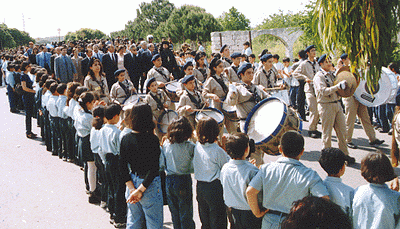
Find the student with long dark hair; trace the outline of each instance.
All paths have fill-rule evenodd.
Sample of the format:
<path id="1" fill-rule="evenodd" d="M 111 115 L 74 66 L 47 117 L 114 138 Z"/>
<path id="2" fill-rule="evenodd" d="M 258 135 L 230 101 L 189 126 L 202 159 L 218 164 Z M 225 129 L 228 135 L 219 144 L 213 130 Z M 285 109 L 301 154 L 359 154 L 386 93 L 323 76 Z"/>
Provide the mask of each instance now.
<path id="1" fill-rule="evenodd" d="M 26 116 L 25 114 L 26 135 L 27 137 L 32 139 L 36 138 L 37 135 L 32 132 L 32 120 L 34 103 L 35 103 L 34 97 L 36 92 L 33 88 L 33 83 L 29 76 L 28 75 L 28 71 L 29 73 L 31 69 L 31 65 L 28 61 L 24 61 L 21 66 L 21 71 L 22 69 L 23 73 L 20 78 L 23 91 L 24 91 L 22 98 L 25 110 Z"/>
<path id="2" fill-rule="evenodd" d="M 104 76 L 102 63 L 101 63 L 99 59 L 93 58 L 92 58 L 89 63 L 89 71 L 84 81 L 84 86 L 85 86 L 90 90 L 88 91 L 92 91 L 100 96 L 100 99 L 108 103 L 110 102 L 109 97 L 109 91 L 106 77 Z"/>

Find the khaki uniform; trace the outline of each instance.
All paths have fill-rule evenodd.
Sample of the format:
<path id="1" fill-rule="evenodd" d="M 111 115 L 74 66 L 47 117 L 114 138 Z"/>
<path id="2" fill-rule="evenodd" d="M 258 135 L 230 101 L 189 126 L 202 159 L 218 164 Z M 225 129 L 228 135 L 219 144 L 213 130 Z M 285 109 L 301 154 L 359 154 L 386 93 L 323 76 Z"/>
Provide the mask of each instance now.
<path id="1" fill-rule="evenodd" d="M 224 68 L 227 68 L 231 66 L 232 61 L 229 59 L 225 57 L 222 57 L 221 60 L 224 66 Z"/>
<path id="2" fill-rule="evenodd" d="M 237 72 L 237 71 L 239 67 L 238 65 L 237 68 L 233 63 L 230 67 L 226 68 L 228 71 L 228 73 L 226 75 L 227 78 L 230 83 L 235 82 L 239 82 L 242 80 L 238 77 Z M 235 69 L 236 68 L 236 71 Z"/>
<path id="3" fill-rule="evenodd" d="M 267 71 L 263 68 L 265 67 L 262 67 L 258 69 L 255 74 L 252 82 L 253 84 L 262 86 L 262 88 L 272 88 L 276 86 L 277 76 L 276 72 L 271 68 L 271 69 Z"/>
<path id="4" fill-rule="evenodd" d="M 197 112 L 189 112 L 186 110 L 186 106 L 190 106 L 193 109 L 201 109 L 206 101 L 204 97 L 197 91 L 191 92 L 185 89 L 180 97 L 179 103 L 177 109 L 177 113 L 181 116 L 187 117 L 189 121 L 194 129 L 196 128 L 195 113 Z M 198 108 L 194 102 L 193 102 L 189 96 L 189 93 L 197 102 L 198 100 Z"/>
<path id="5" fill-rule="evenodd" d="M 205 98 L 208 98 L 213 94 L 217 95 L 221 101 L 225 99 L 227 93 L 223 90 L 222 86 L 212 77 L 208 77 L 203 86 L 204 86 L 202 93 Z M 228 133 L 232 134 L 237 132 L 237 122 L 229 120 L 230 119 L 225 118 L 224 121 L 225 126 L 228 132 Z M 212 107 L 216 108 L 222 112 L 222 102 L 215 102 L 216 101 L 212 100 Z M 219 76 L 214 76 L 218 79 L 220 79 L 224 80 L 223 78 Z M 222 137 L 223 132 L 222 128 L 220 135 Z M 226 81 L 225 84 L 228 89 L 228 85 Z"/>
<path id="6" fill-rule="evenodd" d="M 147 74 L 147 79 L 154 77 L 158 83 L 163 82 L 161 83 L 166 83 L 170 81 L 170 77 L 169 79 L 170 74 L 168 70 L 167 69 L 163 67 L 157 68 L 154 65 L 153 68 L 150 69 Z M 160 74 L 158 71 L 162 72 L 165 75 Z"/>
<path id="7" fill-rule="evenodd" d="M 101 81 L 93 80 L 89 74 L 85 79 L 84 82 L 84 86 L 90 89 L 89 90 L 89 91 L 93 91 L 94 93 L 98 93 L 100 97 L 100 99 L 104 101 L 108 104 L 111 102 L 109 92 L 106 78 L 103 76 L 101 77 Z"/>
<path id="8" fill-rule="evenodd" d="M 233 94 L 231 90 L 230 90 L 227 95 L 226 99 L 226 103 L 232 106 L 236 106 L 236 111 L 237 115 L 240 120 L 239 122 L 240 126 L 240 130 L 244 133 L 245 120 L 251 111 L 257 103 L 254 98 L 254 92 L 255 90 L 260 97 L 260 100 L 267 98 L 269 95 L 263 90 L 261 86 L 256 85 L 252 84 L 251 86 L 250 86 L 243 83 L 236 85 L 237 92 Z M 263 164 L 263 158 L 264 154 L 263 151 L 256 147 L 256 151 L 250 155 L 250 158 L 256 160 L 256 166 Z"/>
<path id="9" fill-rule="evenodd" d="M 195 68 L 194 71 L 194 75 L 199 81 L 203 83 L 206 79 L 209 74 L 210 70 L 207 68 Z"/>
<path id="10" fill-rule="evenodd" d="M 160 116 L 163 113 L 164 109 L 159 109 L 156 102 L 151 95 L 156 96 L 160 100 L 162 104 L 167 104 L 170 108 L 171 104 L 171 100 L 170 99 L 164 91 L 158 88 L 157 93 L 149 92 L 144 99 L 144 103 L 148 104 L 151 107 L 153 115 L 153 120 L 157 123 Z M 157 127 L 156 129 L 156 133 L 160 140 L 163 136 L 164 134 L 161 133 Z"/>
<path id="11" fill-rule="evenodd" d="M 313 81 L 316 94 L 316 99 L 318 103 L 318 111 L 321 118 L 322 128 L 322 134 L 323 148 L 331 147 L 331 142 L 332 130 L 334 127 L 338 140 L 339 148 L 347 155 L 349 154 L 345 138 L 346 136 L 345 116 L 344 116 L 342 108 L 340 104 L 340 98 L 337 93 L 339 85 L 334 86 L 334 81 L 335 77 L 332 72 L 327 72 L 321 69 L 315 76 Z"/>
<path id="12" fill-rule="evenodd" d="M 352 139 L 354 128 L 356 118 L 356 114 L 358 116 L 360 120 L 364 130 L 369 139 L 370 143 L 377 139 L 376 138 L 375 132 L 373 127 L 370 121 L 370 119 L 367 108 L 366 106 L 362 104 L 357 100 L 356 100 L 354 96 L 351 96 L 347 98 L 343 98 L 343 102 L 345 107 L 346 123 L 346 130 L 347 134 L 346 139 L 347 143 L 352 143 Z"/>
<path id="13" fill-rule="evenodd" d="M 313 131 L 317 130 L 317 126 L 319 118 L 319 114 L 318 112 L 316 95 L 314 89 L 312 81 L 311 83 L 306 83 L 304 89 L 305 95 L 306 93 L 306 98 L 308 105 L 310 113 L 310 124 L 309 131 Z M 317 62 L 312 62 L 308 60 L 306 60 L 302 62 L 301 63 L 292 74 L 296 79 L 304 79 L 302 80 L 308 79 L 312 80 L 314 79 L 314 75 L 320 70 L 319 66 Z"/>
<path id="14" fill-rule="evenodd" d="M 179 86 L 176 92 L 177 96 L 179 97 L 183 94 L 186 89 L 183 83 L 182 82 L 183 79 L 186 75 L 185 76 L 181 78 L 178 82 L 179 82 Z M 201 92 L 201 86 L 198 80 L 196 79 L 198 78 L 193 79 L 195 80 L 195 88 L 194 90 Z"/>
<path id="15" fill-rule="evenodd" d="M 110 93 L 111 101 L 113 102 L 117 102 L 121 104 L 122 104 L 127 97 L 128 96 L 124 90 L 121 86 L 119 82 L 117 82 L 112 85 Z M 132 94 L 133 87 L 134 89 L 133 83 L 129 80 L 124 80 L 126 81 L 122 82 L 129 90 Z"/>

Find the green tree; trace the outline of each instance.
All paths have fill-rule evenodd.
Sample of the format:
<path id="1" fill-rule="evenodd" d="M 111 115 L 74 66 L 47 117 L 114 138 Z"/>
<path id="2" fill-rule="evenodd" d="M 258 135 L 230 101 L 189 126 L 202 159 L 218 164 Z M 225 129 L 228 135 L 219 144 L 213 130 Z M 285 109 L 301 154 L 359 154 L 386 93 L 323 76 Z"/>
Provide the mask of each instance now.
<path id="1" fill-rule="evenodd" d="M 210 34 L 211 32 L 221 30 L 222 28 L 219 22 L 214 17 L 212 14 L 206 12 L 205 9 L 197 6 L 188 5 L 184 5 L 179 8 L 174 10 L 171 15 L 166 22 L 161 24 L 157 30 L 155 34 L 161 36 L 170 37 L 176 41 L 184 41 L 188 39 L 193 40 L 197 40 L 206 41 L 211 39 Z"/>
<path id="2" fill-rule="evenodd" d="M 106 34 L 99 30 L 95 30 L 87 28 L 81 28 L 81 29 L 74 32 L 68 32 L 66 36 L 65 35 L 64 40 L 68 41 L 69 40 L 76 40 L 93 39 L 98 39 L 105 38 L 106 36 Z"/>
<path id="3" fill-rule="evenodd" d="M 10 33 L 14 40 L 17 46 L 27 45 L 30 41 L 35 41 L 34 39 L 30 37 L 28 33 L 21 31 L 15 28 L 9 28 L 8 31 Z"/>
<path id="4" fill-rule="evenodd" d="M 365 69 L 370 68 L 366 77 L 367 83 L 370 87 L 379 80 L 382 66 L 388 64 L 393 53 L 393 49 L 392 40 L 396 37 L 399 30 L 400 0 L 372 0 L 368 1 L 348 0 L 327 1 L 323 0 L 317 0 L 316 6 L 314 12 L 314 32 L 319 34 L 321 38 L 321 44 L 327 52 L 333 53 L 338 50 L 345 50 L 349 55 L 352 71 L 356 73 L 359 68 Z"/>
<path id="5" fill-rule="evenodd" d="M 229 12 L 223 12 L 223 13 L 218 19 L 222 26 L 224 31 L 248 30 L 250 29 L 250 20 L 245 17 L 245 15 L 240 12 L 234 7 L 233 7 L 229 9 Z"/>
<path id="6" fill-rule="evenodd" d="M 130 38 L 137 38 L 141 37 L 145 38 L 149 34 L 153 34 L 157 29 L 161 23 L 167 21 L 171 14 L 175 8 L 174 4 L 169 2 L 168 0 L 154 0 L 149 3 L 143 2 L 139 5 L 139 9 L 137 9 L 137 17 L 133 21 L 129 21 L 125 26 L 124 32 L 117 34 L 122 34 Z M 114 32 L 112 36 L 116 35 Z"/>
<path id="7" fill-rule="evenodd" d="M 2 23 L 1 25 L 0 23 L 0 49 L 9 48 L 11 48 L 16 47 L 16 43 L 13 38 L 11 34 L 9 32 L 8 28 L 6 24 Z"/>
<path id="8" fill-rule="evenodd" d="M 307 13 L 305 11 L 297 12 L 299 13 L 294 13 L 290 11 L 288 13 L 284 13 L 284 11 L 280 10 L 279 11 L 279 12 L 271 15 L 265 19 L 263 21 L 261 25 L 257 26 L 257 29 L 270 29 L 279 28 L 296 27 L 300 27 L 304 19 L 304 17 L 306 17 L 305 13 Z"/>

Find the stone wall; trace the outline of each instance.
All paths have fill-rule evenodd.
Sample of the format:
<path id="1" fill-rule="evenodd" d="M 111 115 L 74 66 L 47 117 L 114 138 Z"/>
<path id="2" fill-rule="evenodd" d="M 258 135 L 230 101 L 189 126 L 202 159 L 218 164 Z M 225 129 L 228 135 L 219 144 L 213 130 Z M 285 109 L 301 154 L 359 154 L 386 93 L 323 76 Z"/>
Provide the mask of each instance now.
<path id="1" fill-rule="evenodd" d="M 212 44 L 211 46 L 212 52 L 219 52 L 220 48 L 225 44 L 229 46 L 231 53 L 236 52 L 242 52 L 243 48 L 243 43 L 247 41 L 251 42 L 253 40 L 257 37 L 264 34 L 268 34 L 278 38 L 284 45 L 286 49 L 286 56 L 293 58 L 293 47 L 295 42 L 303 33 L 303 31 L 296 27 L 297 28 L 284 28 L 264 30 L 240 31 L 211 32 L 211 40 Z"/>

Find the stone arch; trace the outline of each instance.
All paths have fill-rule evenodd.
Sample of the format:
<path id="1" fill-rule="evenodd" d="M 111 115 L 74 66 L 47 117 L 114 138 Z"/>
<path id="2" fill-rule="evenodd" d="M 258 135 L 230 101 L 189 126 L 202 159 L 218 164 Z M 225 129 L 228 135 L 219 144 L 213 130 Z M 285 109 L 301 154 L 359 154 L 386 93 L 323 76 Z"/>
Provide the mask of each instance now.
<path id="1" fill-rule="evenodd" d="M 211 39 L 212 45 L 211 47 L 213 52 L 218 52 L 222 45 L 227 44 L 233 52 L 242 52 L 242 44 L 247 41 L 251 41 L 255 38 L 261 35 L 266 34 L 273 36 L 279 39 L 284 45 L 286 49 L 286 56 L 293 58 L 293 50 L 294 44 L 297 40 L 304 32 L 298 27 L 291 28 L 283 28 L 263 30 L 241 31 L 235 31 L 213 32 L 211 34 Z"/>

